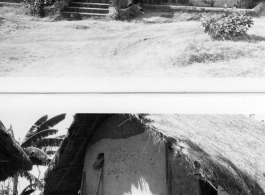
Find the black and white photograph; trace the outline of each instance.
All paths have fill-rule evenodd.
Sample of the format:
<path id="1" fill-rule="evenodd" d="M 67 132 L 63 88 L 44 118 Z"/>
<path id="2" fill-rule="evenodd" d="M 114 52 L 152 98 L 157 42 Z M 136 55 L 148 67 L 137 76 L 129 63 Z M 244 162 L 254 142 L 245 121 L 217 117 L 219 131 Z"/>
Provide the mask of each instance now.
<path id="1" fill-rule="evenodd" d="M 0 77 L 73 77 L 96 78 L 222 78 L 264 78 L 265 74 L 265 0 L 0 0 Z"/>
<path id="2" fill-rule="evenodd" d="M 154 104 L 147 105 L 143 99 L 136 104 L 136 97 L 131 98 L 132 106 L 124 106 L 128 112 L 114 111 L 113 107 L 128 102 L 125 96 L 118 104 L 111 97 L 109 102 L 97 102 L 87 96 L 84 97 L 89 103 L 76 104 L 76 108 L 86 107 L 87 112 L 77 112 L 65 105 L 58 105 L 58 101 L 51 97 L 33 98 L 29 96 L 27 100 L 31 105 L 25 105 L 25 100 L 20 100 L 20 109 L 13 111 L 19 103 L 12 104 L 14 97 L 8 96 L 9 102 L 0 113 L 0 195 L 185 195 L 265 195 L 265 117 L 264 110 L 265 104 L 260 97 L 233 97 L 223 98 L 217 97 L 198 101 L 199 96 L 188 101 L 189 97 L 172 97 L 171 101 L 167 96 L 161 101 L 156 99 L 156 112 L 147 113 Z M 142 106 L 147 112 L 135 113 Z M 36 107 L 43 99 L 47 99 L 47 103 Z M 83 97 L 74 99 L 71 103 L 80 102 Z M 61 112 L 61 107 L 65 107 L 65 112 Z M 216 106 L 222 102 L 224 106 Z M 179 103 L 173 105 L 174 100 Z M 241 105 L 247 102 L 248 106 Z M 101 112 L 102 107 L 106 112 Z"/>

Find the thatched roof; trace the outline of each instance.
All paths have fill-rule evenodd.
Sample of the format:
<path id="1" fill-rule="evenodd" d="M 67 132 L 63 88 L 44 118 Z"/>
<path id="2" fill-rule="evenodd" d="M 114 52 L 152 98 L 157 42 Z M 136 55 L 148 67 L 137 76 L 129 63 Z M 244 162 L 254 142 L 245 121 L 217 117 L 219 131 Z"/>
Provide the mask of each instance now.
<path id="1" fill-rule="evenodd" d="M 33 165 L 27 155 L 20 146 L 12 137 L 6 130 L 4 126 L 0 120 L 0 181 L 3 181 L 17 173 L 18 171 L 23 170 L 31 170 Z"/>
<path id="2" fill-rule="evenodd" d="M 202 178 L 208 180 L 213 179 L 227 191 L 232 195 L 265 195 L 265 124 L 248 117 L 241 115 L 152 115 L 129 115 L 127 117 L 136 118 L 139 123 L 143 124 L 144 128 L 153 135 L 155 141 L 164 141 L 170 143 L 176 154 L 181 156 L 189 162 L 192 174 L 200 174 Z M 52 194 L 76 194 L 80 188 L 83 167 L 86 148 L 90 140 L 92 134 L 100 123 L 110 116 L 106 114 L 77 114 L 74 121 L 69 130 L 68 136 L 63 142 L 60 148 L 52 162 L 46 174 L 45 195 Z M 130 119 L 125 122 L 132 122 Z"/>

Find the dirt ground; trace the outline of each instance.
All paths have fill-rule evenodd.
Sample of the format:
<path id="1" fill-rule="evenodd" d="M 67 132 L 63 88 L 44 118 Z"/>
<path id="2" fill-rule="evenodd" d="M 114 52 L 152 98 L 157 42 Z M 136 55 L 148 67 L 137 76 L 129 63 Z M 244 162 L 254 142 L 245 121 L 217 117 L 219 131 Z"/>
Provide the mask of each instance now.
<path id="1" fill-rule="evenodd" d="M 265 16 L 254 18 L 254 25 L 248 33 L 253 37 L 253 41 L 242 41 L 238 42 L 226 41 L 212 41 L 203 31 L 198 20 L 200 14 L 192 14 L 179 12 L 171 14 L 146 12 L 144 16 L 129 22 L 90 19 L 73 21 L 52 21 L 48 18 L 41 19 L 23 14 L 23 9 L 18 7 L 14 13 L 14 8 L 0 7 L 0 76 L 5 77 L 102 77 L 173 77 L 177 78 L 238 77 L 265 77 Z M 197 58 L 203 56 L 213 56 L 207 60 L 199 63 Z"/>

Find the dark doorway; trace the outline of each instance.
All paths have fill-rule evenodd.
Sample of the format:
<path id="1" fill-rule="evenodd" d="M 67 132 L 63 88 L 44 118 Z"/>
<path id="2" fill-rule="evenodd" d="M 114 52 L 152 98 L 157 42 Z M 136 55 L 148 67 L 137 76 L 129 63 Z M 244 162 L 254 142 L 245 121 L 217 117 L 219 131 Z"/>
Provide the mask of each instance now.
<path id="1" fill-rule="evenodd" d="M 201 193 L 201 195 L 216 195 L 218 194 L 217 190 L 210 185 L 207 181 L 199 180 L 200 187 Z"/>

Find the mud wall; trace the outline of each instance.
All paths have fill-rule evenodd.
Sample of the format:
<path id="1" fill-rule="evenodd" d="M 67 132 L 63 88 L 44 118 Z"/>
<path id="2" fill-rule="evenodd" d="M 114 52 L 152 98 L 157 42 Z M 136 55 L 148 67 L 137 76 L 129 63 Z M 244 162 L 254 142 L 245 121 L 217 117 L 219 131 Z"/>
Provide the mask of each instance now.
<path id="1" fill-rule="evenodd" d="M 176 156 L 173 151 L 169 151 L 167 152 L 168 158 L 168 166 L 170 178 L 170 188 L 169 190 L 171 195 L 184 195 L 182 194 L 189 195 L 201 195 L 201 193 L 199 183 L 199 177 L 196 177 L 193 175 L 191 170 L 189 170 L 189 165 L 187 161 L 181 157 Z"/>
<path id="2" fill-rule="evenodd" d="M 220 7 L 225 8 L 223 7 L 232 8 L 234 7 L 239 8 L 247 8 L 251 5 L 252 1 L 253 0 L 190 0 L 190 4 L 195 6 L 208 7 Z"/>
<path id="3" fill-rule="evenodd" d="M 83 194 L 90 195 L 96 195 L 98 190 L 100 195 L 163 195 L 167 195 L 166 174 L 166 164 L 165 145 L 154 145 L 152 138 L 145 133 L 140 133 L 142 134 L 135 135 L 125 139 L 102 139 L 88 148 L 86 154 L 84 168 L 86 179 Z M 104 153 L 103 177 L 99 183 L 101 170 L 97 170 L 92 167 L 99 153 Z"/>

